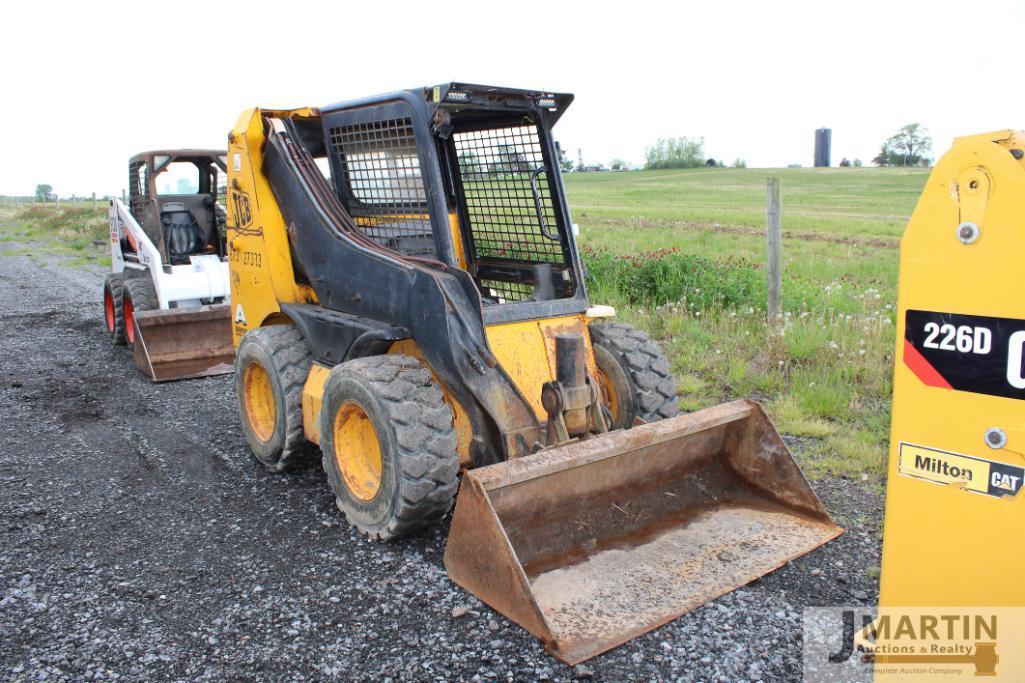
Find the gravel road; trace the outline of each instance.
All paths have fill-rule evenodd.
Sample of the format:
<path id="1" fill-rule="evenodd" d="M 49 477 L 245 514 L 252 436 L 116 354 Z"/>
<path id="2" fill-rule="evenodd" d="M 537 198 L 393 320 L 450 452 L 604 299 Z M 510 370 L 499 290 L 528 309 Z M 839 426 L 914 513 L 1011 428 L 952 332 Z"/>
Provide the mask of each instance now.
<path id="1" fill-rule="evenodd" d="M 349 529 L 337 511 L 320 468 L 289 475 L 267 475 L 251 456 L 239 428 L 230 376 L 155 385 L 136 370 L 126 349 L 110 347 L 101 325 L 99 300 L 102 272 L 68 268 L 58 256 L 43 264 L 7 253 L 0 244 L 0 616 L 0 678 L 14 680 L 382 680 L 570 680 L 794 680 L 801 675 L 801 611 L 806 606 L 875 603 L 882 499 L 866 485 L 843 480 L 822 481 L 815 487 L 848 534 L 762 579 L 572 670 L 547 655 L 539 642 L 450 583 L 441 564 L 447 524 L 394 543 L 371 542 Z"/>

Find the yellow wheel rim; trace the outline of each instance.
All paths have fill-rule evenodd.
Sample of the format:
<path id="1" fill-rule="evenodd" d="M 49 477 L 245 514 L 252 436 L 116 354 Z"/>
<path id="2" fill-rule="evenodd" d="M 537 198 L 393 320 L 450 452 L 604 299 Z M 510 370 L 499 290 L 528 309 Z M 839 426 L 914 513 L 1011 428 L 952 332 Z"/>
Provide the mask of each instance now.
<path id="1" fill-rule="evenodd" d="M 602 399 L 609 410 L 613 423 L 617 422 L 619 418 L 620 404 L 619 399 L 613 384 L 609 377 L 603 369 L 598 368 L 598 381 L 601 389 Z"/>
<path id="2" fill-rule="evenodd" d="M 276 407 L 273 388 L 268 375 L 262 366 L 255 362 L 249 364 L 244 371 L 244 398 L 247 416 L 252 430 L 259 440 L 265 442 L 270 440 L 273 436 L 276 419 Z"/>
<path id="3" fill-rule="evenodd" d="M 356 404 L 350 402 L 342 405 L 335 416 L 333 431 L 334 457 L 337 465 L 350 492 L 358 499 L 364 501 L 372 500 L 380 489 L 382 474 L 382 458 L 379 440 L 373 424 L 363 409 Z"/>

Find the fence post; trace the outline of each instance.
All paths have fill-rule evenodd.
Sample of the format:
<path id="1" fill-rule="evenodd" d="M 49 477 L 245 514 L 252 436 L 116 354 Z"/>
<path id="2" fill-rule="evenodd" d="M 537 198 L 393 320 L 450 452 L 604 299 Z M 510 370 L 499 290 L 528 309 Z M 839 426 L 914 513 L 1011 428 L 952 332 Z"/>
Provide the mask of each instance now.
<path id="1" fill-rule="evenodd" d="M 766 263 L 767 285 L 767 311 L 770 321 L 775 322 L 781 313 L 781 207 L 779 179 L 771 176 L 767 181 L 766 215 L 767 237 L 767 258 Z"/>

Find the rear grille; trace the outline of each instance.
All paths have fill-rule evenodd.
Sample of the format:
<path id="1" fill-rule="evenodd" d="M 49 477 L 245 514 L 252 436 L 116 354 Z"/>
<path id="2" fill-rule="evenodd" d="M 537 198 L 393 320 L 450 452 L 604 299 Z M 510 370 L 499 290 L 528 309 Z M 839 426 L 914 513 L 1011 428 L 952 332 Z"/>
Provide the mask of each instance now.
<path id="1" fill-rule="evenodd" d="M 474 260 L 491 259 L 562 264 L 564 260 L 561 242 L 544 236 L 538 214 L 538 205 L 548 232 L 556 237 L 559 233 L 558 219 L 551 200 L 548 173 L 536 126 L 522 125 L 508 128 L 456 132 L 453 136 L 468 217 Z M 536 170 L 537 202 L 532 188 L 531 177 Z"/>
<path id="2" fill-rule="evenodd" d="M 412 124 L 409 117 L 334 127 L 329 128 L 329 142 L 342 174 L 338 184 L 342 200 L 350 214 L 365 234 L 379 244 L 406 256 L 436 257 L 436 251 Z"/>

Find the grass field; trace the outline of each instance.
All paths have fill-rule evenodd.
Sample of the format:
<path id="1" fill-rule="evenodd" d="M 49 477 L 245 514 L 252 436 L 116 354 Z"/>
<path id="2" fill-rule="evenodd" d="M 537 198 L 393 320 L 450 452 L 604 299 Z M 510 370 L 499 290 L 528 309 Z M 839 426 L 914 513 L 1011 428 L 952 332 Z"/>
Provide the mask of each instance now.
<path id="1" fill-rule="evenodd" d="M 651 332 L 670 354 L 682 393 L 681 406 L 691 410 L 746 395 L 763 401 L 782 432 L 802 438 L 802 464 L 811 475 L 880 476 L 884 470 L 890 403 L 899 238 L 929 174 L 927 169 L 696 169 L 618 173 L 570 174 L 565 177 L 574 219 L 581 227 L 580 243 L 589 265 L 592 299 L 617 305 L 621 316 Z M 765 317 L 764 234 L 765 180 L 771 175 L 781 178 L 784 234 L 783 321 L 769 326 Z"/>
<path id="2" fill-rule="evenodd" d="M 0 244 L 5 244 L 3 255 L 25 255 L 38 258 L 48 254 L 58 253 L 72 256 L 72 265 L 96 264 L 109 267 L 111 261 L 109 245 L 107 239 L 107 209 L 102 201 L 99 208 L 93 210 L 91 200 L 78 203 L 62 202 L 60 209 L 52 205 L 13 205 L 0 207 Z"/>
<path id="3" fill-rule="evenodd" d="M 763 401 L 781 432 L 801 438 L 800 459 L 808 474 L 879 478 L 884 468 L 889 419 L 899 237 L 927 178 L 928 170 L 880 169 L 698 169 L 678 171 L 571 174 L 564 176 L 574 220 L 579 224 L 592 301 L 616 305 L 621 317 L 649 331 L 669 353 L 679 383 L 682 408 L 691 410 L 747 395 Z M 105 208 L 94 212 L 87 204 L 79 207 L 9 207 L 0 209 L 0 241 L 25 246 L 3 248 L 2 253 L 67 253 L 81 263 L 107 263 Z M 771 175 L 780 177 L 783 201 L 784 252 L 783 319 L 770 325 L 765 316 L 764 237 L 765 179 Z"/>

